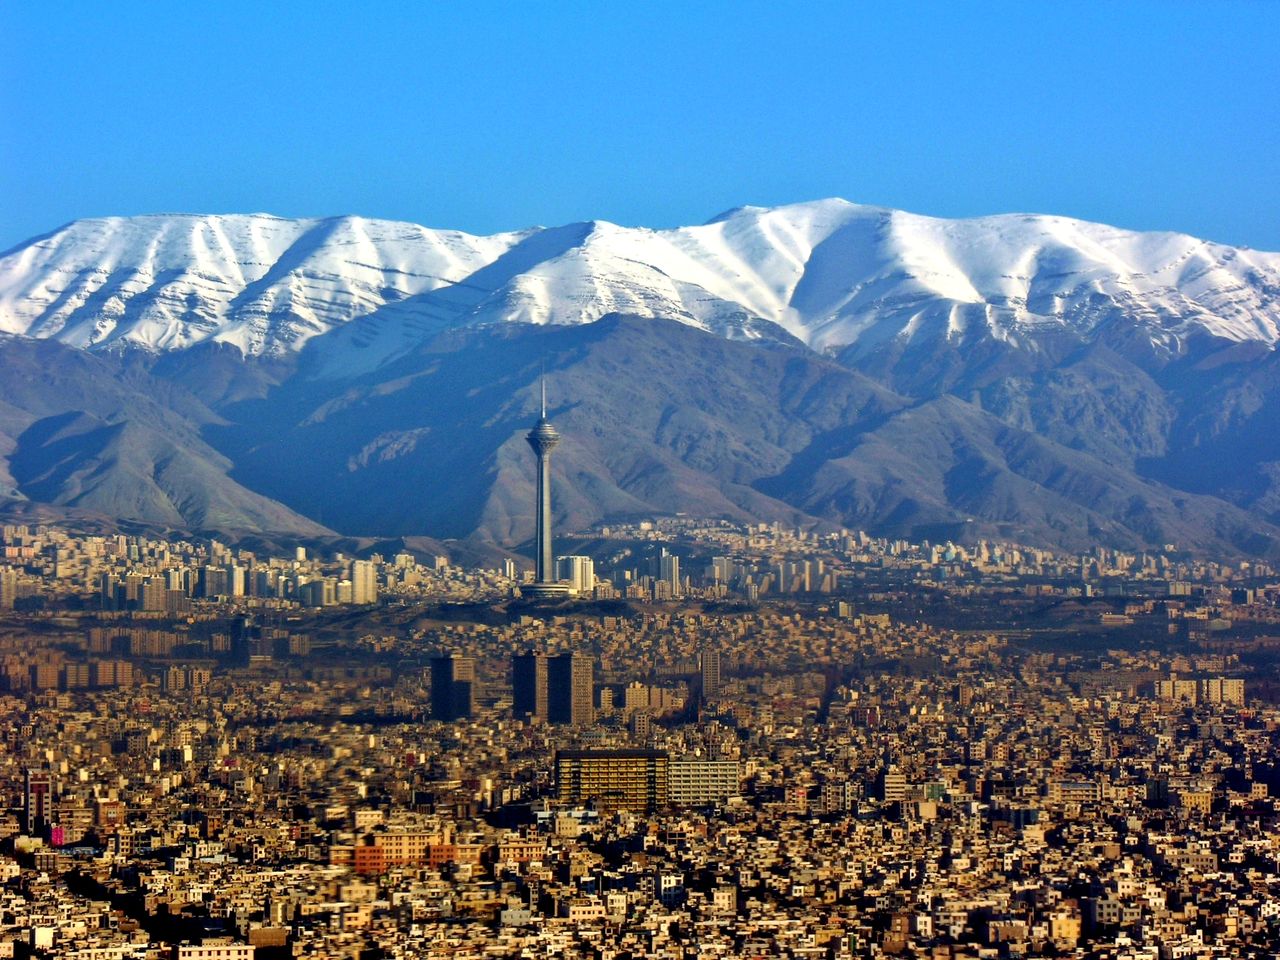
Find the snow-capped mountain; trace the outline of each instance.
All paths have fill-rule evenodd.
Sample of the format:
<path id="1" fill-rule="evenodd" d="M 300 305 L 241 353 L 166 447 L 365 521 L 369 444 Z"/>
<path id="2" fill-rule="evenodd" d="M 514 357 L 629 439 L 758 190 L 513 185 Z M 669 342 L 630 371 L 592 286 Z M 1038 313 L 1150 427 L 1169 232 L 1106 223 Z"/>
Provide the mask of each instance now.
<path id="1" fill-rule="evenodd" d="M 478 237 L 454 231 L 435 231 L 411 224 L 346 217 L 296 221 L 258 214 L 219 216 L 167 215 L 79 220 L 6 253 L 0 260 L 0 330 L 92 349 L 129 344 L 160 350 L 181 349 L 208 340 L 232 343 L 251 356 L 299 349 L 308 339 L 390 303 L 443 286 L 459 284 L 522 239 L 521 233 Z"/>
<path id="2" fill-rule="evenodd" d="M 677 513 L 834 523 L 907 538 L 998 536 L 1081 549 L 1101 541 L 1129 549 L 1169 542 L 1204 551 L 1280 558 L 1280 257 L 1168 233 L 1140 233 L 1053 216 L 1010 215 L 950 221 L 832 199 L 771 209 L 740 207 L 702 225 L 655 231 L 593 221 L 482 237 L 360 217 L 291 221 L 268 216 L 159 216 L 78 221 L 0 256 L 0 511 L 54 509 L 199 530 L 279 531 L 293 535 L 435 535 L 517 545 L 532 531 L 527 431 L 542 366 L 573 400 L 554 411 L 563 433 L 558 520 L 575 528 L 616 515 Z"/>
<path id="3" fill-rule="evenodd" d="M 1204 334 L 1231 342 L 1254 341 L 1272 348 L 1280 338 L 1280 255 L 1216 244 L 1181 234 L 1134 232 L 1062 217 L 1014 214 L 951 221 L 833 199 L 773 208 L 741 207 L 700 226 L 653 230 L 595 222 L 482 236 L 352 217 L 292 221 L 263 215 L 136 217 L 78 221 L 0 256 L 0 330 L 96 350 L 124 343 L 171 351 L 209 340 L 231 342 L 249 355 L 287 353 L 332 330 L 315 345 L 321 368 L 337 373 L 372 368 L 446 327 L 513 321 L 541 324 L 585 324 L 612 312 L 674 319 L 735 340 L 776 336 L 779 328 L 816 350 L 858 352 L 891 342 L 996 340 L 1011 345 L 1033 345 L 1039 334 L 1064 329 L 1085 340 L 1117 320 L 1142 333 L 1158 351 L 1177 356 L 1185 339 Z"/>

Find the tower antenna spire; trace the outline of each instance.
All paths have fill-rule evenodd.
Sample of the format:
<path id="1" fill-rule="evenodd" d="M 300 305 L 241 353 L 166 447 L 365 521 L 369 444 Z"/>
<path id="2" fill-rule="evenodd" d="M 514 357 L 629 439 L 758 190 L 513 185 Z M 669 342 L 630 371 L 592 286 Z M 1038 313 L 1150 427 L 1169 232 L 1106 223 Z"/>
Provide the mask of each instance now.
<path id="1" fill-rule="evenodd" d="M 546 393 L 545 370 L 544 368 L 541 377 L 541 415 L 544 420 L 546 417 Z"/>

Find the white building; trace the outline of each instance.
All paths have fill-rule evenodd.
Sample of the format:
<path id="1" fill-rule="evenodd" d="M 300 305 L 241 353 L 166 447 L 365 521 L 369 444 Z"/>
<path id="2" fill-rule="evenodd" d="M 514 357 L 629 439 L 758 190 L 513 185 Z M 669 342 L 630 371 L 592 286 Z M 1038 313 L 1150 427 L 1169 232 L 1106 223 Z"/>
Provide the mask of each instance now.
<path id="1" fill-rule="evenodd" d="M 377 602 L 378 594 L 375 564 L 368 560 L 357 560 L 352 563 L 351 581 L 352 585 L 352 595 L 351 602 L 357 604 L 372 604 Z"/>
<path id="2" fill-rule="evenodd" d="M 556 558 L 556 579 L 563 582 L 568 582 L 576 594 L 589 596 L 595 587 L 594 566 L 591 558 L 584 556 L 562 556 Z"/>
<path id="3" fill-rule="evenodd" d="M 694 806 L 723 801 L 740 794 L 740 764 L 735 760 L 712 760 L 693 757 L 671 759 L 668 765 L 668 796 L 672 804 Z"/>

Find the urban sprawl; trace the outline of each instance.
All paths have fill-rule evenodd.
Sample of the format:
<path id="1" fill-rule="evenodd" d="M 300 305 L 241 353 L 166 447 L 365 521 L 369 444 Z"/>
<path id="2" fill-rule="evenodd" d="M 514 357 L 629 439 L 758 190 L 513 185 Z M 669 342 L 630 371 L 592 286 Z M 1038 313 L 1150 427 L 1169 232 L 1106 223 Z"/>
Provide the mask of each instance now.
<path id="1" fill-rule="evenodd" d="M 849 532 L 675 518 L 600 527 L 574 538 L 576 554 L 555 560 L 556 594 L 508 558 L 485 570 L 418 553 L 351 556 L 304 548 L 276 557 L 211 540 L 80 533 L 60 526 L 4 526 L 0 543 L 0 958 L 483 958 L 922 957 L 940 960 L 1058 955 L 1121 958 L 1273 957 L 1280 951 L 1280 675 L 1280 577 L 1267 565 L 1098 548 L 1072 555 L 1004 543 L 905 543 Z"/>

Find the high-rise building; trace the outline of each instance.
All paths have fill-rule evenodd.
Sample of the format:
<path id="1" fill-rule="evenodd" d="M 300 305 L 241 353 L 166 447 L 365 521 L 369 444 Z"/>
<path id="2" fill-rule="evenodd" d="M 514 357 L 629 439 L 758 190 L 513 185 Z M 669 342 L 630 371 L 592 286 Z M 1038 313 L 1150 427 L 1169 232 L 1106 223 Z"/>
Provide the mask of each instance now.
<path id="1" fill-rule="evenodd" d="M 140 592 L 140 608 L 145 611 L 165 611 L 167 607 L 167 599 L 168 587 L 165 579 L 158 577 L 148 577 L 142 582 Z"/>
<path id="2" fill-rule="evenodd" d="M 720 695 L 721 681 L 721 659 L 719 651 L 714 649 L 704 649 L 700 657 L 701 692 L 703 700 L 711 700 L 716 698 Z"/>
<path id="3" fill-rule="evenodd" d="M 378 598 L 376 572 L 374 563 L 369 560 L 357 560 L 352 563 L 351 579 L 352 583 L 352 603 L 357 604 L 371 604 L 376 603 Z"/>
<path id="4" fill-rule="evenodd" d="M 593 695 L 594 691 L 592 658 L 585 653 L 576 652 L 551 658 L 547 662 L 547 717 L 549 722 L 579 726 L 591 724 L 594 720 L 594 710 Z"/>
<path id="5" fill-rule="evenodd" d="M 602 750 L 561 750 L 556 753 L 556 786 L 558 799 L 563 802 L 577 804 L 590 802 L 603 811 L 629 810 L 639 812 L 649 812 L 666 805 L 668 801 L 668 753 L 662 750 L 616 749 Z"/>
<path id="6" fill-rule="evenodd" d="M 544 654 L 531 652 L 512 656 L 513 714 L 517 717 L 530 717 L 546 721 L 548 717 L 548 657 Z"/>
<path id="7" fill-rule="evenodd" d="M 0 609 L 13 609 L 17 591 L 18 571 L 10 566 L 0 567 Z"/>
<path id="8" fill-rule="evenodd" d="M 199 577 L 197 595 L 203 598 L 211 598 L 229 595 L 227 569 L 206 565 L 199 568 Z"/>
<path id="9" fill-rule="evenodd" d="M 113 610 L 118 608 L 119 603 L 118 592 L 121 586 L 118 579 L 110 573 L 102 573 L 99 579 L 99 587 L 101 606 L 103 610 Z"/>
<path id="10" fill-rule="evenodd" d="M 62 690 L 84 689 L 90 687 L 90 668 L 88 663 L 65 663 L 61 671 L 59 685 Z"/>
<path id="11" fill-rule="evenodd" d="M 710 572 L 711 578 L 715 583 L 729 583 L 734 577 L 734 564 L 732 558 L 721 556 L 712 557 Z"/>
<path id="12" fill-rule="evenodd" d="M 51 771 L 26 769 L 24 779 L 24 827 L 29 834 L 34 834 L 48 825 L 52 804 L 53 783 Z"/>
<path id="13" fill-rule="evenodd" d="M 561 556 L 556 559 L 557 571 L 557 579 L 568 584 L 571 590 L 580 596 L 590 596 L 595 585 L 594 566 L 591 557 L 575 556 Z"/>
<path id="14" fill-rule="evenodd" d="M 664 553 L 660 560 L 660 579 L 669 586 L 671 596 L 679 596 L 682 592 L 679 556 Z"/>
<path id="15" fill-rule="evenodd" d="M 724 801 L 739 794 L 741 772 L 739 762 L 731 760 L 713 760 L 697 757 L 670 759 L 668 767 L 669 786 L 668 791 L 670 802 L 675 805 L 686 805 L 695 806 Z"/>
<path id="16" fill-rule="evenodd" d="M 475 692 L 475 662 L 473 658 L 453 654 L 431 658 L 431 715 L 433 719 L 446 722 L 470 718 L 474 712 Z"/>
<path id="17" fill-rule="evenodd" d="M 551 526 L 550 454 L 561 438 L 546 416 L 546 391 L 544 380 L 542 386 L 542 409 L 540 418 L 526 438 L 537 457 L 536 502 L 536 529 L 535 582 L 522 588 L 526 596 L 546 598 L 564 597 L 570 589 L 555 579 Z"/>

